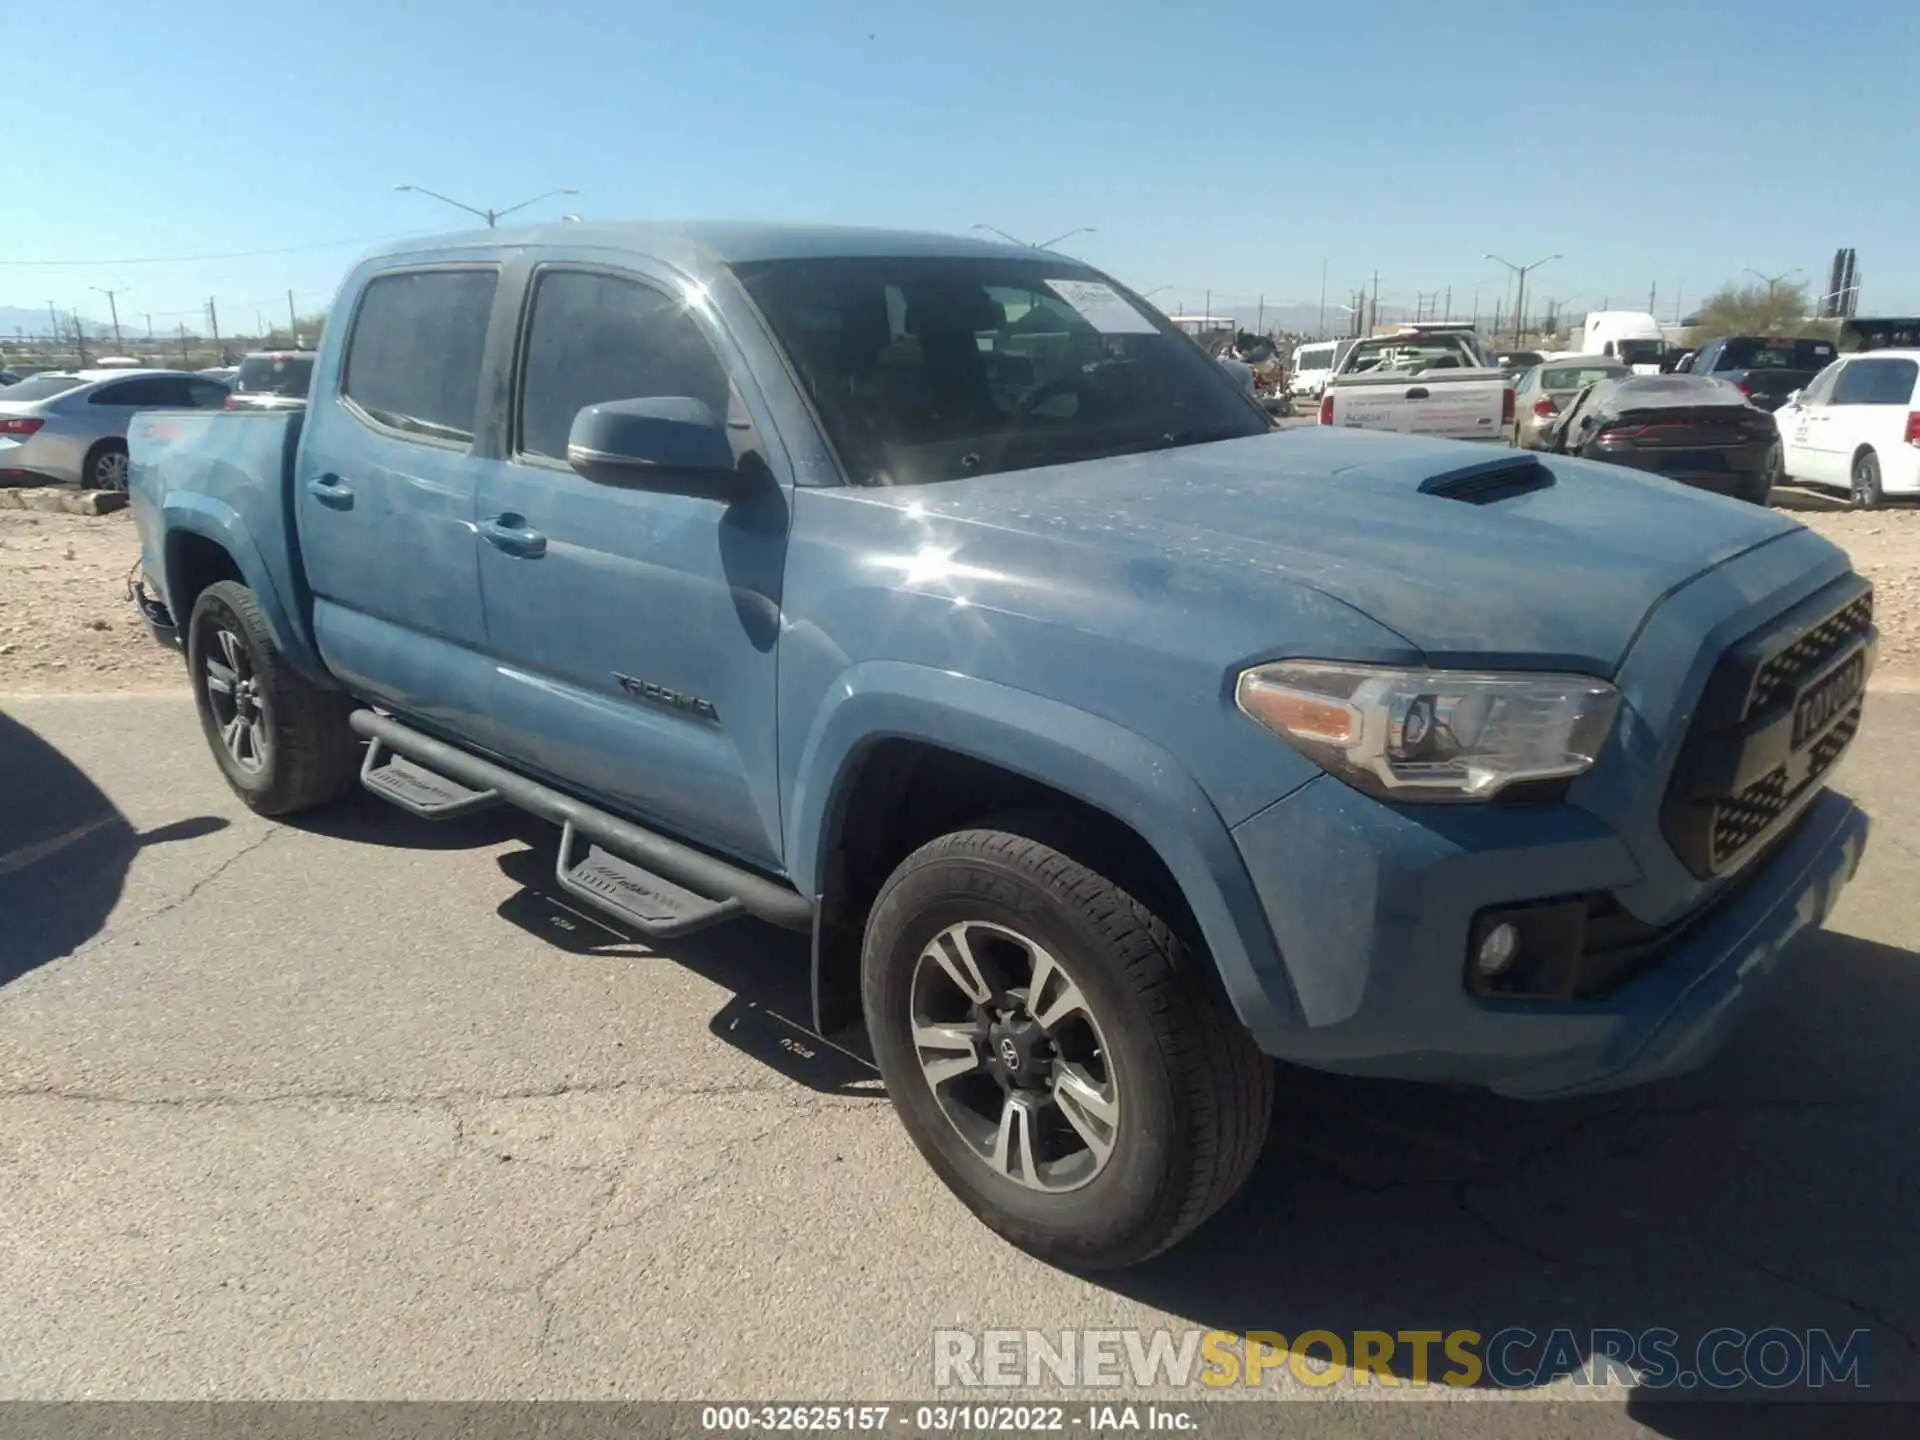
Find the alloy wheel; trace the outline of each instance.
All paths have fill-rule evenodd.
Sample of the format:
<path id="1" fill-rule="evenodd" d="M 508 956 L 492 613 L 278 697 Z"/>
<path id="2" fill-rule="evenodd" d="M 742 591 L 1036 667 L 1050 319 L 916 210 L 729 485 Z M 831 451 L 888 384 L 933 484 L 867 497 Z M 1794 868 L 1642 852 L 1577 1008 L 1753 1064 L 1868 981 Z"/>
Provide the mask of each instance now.
<path id="1" fill-rule="evenodd" d="M 215 633 L 216 646 L 210 648 L 203 661 L 203 679 L 220 739 L 236 765 L 248 774 L 259 773 L 269 762 L 268 722 L 259 682 L 241 637 L 226 628 L 218 628 Z"/>
<path id="2" fill-rule="evenodd" d="M 1100 1175 L 1113 1155 L 1120 1117 L 1119 1089 L 1110 1051 L 1088 996 L 1061 961 L 1039 943 L 1002 925 L 967 920 L 940 930 L 917 958 L 910 987 L 911 1039 L 922 1074 L 950 1124 L 979 1160 L 1000 1176 L 1035 1191 L 1060 1192 L 1078 1189 Z"/>
<path id="3" fill-rule="evenodd" d="M 129 468 L 129 458 L 126 452 L 114 450 L 103 452 L 95 462 L 94 477 L 96 488 L 113 491 L 124 491 L 128 488 Z"/>

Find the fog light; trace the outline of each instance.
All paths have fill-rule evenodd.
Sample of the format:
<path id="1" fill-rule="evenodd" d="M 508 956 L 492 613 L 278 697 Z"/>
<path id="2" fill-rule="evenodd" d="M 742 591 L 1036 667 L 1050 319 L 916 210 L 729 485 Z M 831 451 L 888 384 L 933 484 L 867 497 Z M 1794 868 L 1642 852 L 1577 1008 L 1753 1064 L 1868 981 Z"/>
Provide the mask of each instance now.
<path id="1" fill-rule="evenodd" d="M 1476 968 L 1482 977 L 1492 979 L 1504 974 L 1512 965 L 1519 952 L 1519 932 L 1512 923 L 1502 922 L 1491 927 L 1481 940 L 1476 956 Z"/>

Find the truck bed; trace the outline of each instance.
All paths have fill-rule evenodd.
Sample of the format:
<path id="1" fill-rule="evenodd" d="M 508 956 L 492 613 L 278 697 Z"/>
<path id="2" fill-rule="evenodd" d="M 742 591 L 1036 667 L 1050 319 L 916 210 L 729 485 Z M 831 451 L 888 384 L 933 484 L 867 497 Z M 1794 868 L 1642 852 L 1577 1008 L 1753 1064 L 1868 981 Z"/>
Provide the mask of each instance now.
<path id="1" fill-rule="evenodd" d="M 173 612 L 176 625 L 186 622 L 167 594 L 168 556 L 153 552 L 161 537 L 201 535 L 239 554 L 242 546 L 256 555 L 270 592 L 260 598 L 294 656 L 306 653 L 305 626 L 284 624 L 309 613 L 308 593 L 298 556 L 290 489 L 303 409 L 248 411 L 152 411 L 134 416 L 129 427 L 129 501 L 143 539 L 141 559 L 150 590 Z"/>

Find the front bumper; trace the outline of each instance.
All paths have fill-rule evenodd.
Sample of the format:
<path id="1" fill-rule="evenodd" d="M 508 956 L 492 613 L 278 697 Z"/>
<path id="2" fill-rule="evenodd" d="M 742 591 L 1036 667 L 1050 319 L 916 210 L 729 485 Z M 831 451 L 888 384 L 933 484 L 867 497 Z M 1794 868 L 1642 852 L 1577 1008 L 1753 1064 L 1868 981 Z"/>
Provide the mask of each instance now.
<path id="1" fill-rule="evenodd" d="M 1674 938 L 1653 963 L 1603 997 L 1565 1001 L 1487 1000 L 1468 993 L 1464 973 L 1473 916 L 1488 907 L 1631 885 L 1639 870 L 1627 849 L 1601 821 L 1573 807 L 1394 807 L 1324 777 L 1237 827 L 1234 834 L 1287 962 L 1299 1011 L 1309 1022 L 1252 1027 L 1262 1050 L 1283 1060 L 1345 1073 L 1479 1085 L 1513 1096 L 1548 1098 L 1627 1087 L 1693 1069 L 1713 1053 L 1735 1014 L 1777 975 L 1790 940 L 1822 923 L 1856 869 L 1869 833 L 1867 817 L 1845 796 L 1825 791 L 1810 803 L 1783 842 L 1731 881 L 1706 910 L 1667 927 Z"/>

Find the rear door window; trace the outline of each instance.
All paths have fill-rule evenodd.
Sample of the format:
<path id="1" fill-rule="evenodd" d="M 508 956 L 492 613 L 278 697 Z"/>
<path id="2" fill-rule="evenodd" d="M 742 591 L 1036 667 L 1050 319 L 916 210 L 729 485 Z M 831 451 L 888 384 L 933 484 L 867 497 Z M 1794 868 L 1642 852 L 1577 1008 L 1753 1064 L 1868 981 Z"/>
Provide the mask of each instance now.
<path id="1" fill-rule="evenodd" d="M 160 404 L 154 397 L 156 393 L 154 382 L 146 379 L 135 379 L 103 385 L 87 398 L 90 405 L 125 407 Z"/>
<path id="2" fill-rule="evenodd" d="M 346 353 L 341 392 L 354 409 L 373 423 L 418 439 L 472 443 L 485 341 L 498 280 L 497 270 L 488 268 L 406 272 L 376 276 L 363 292 Z"/>

